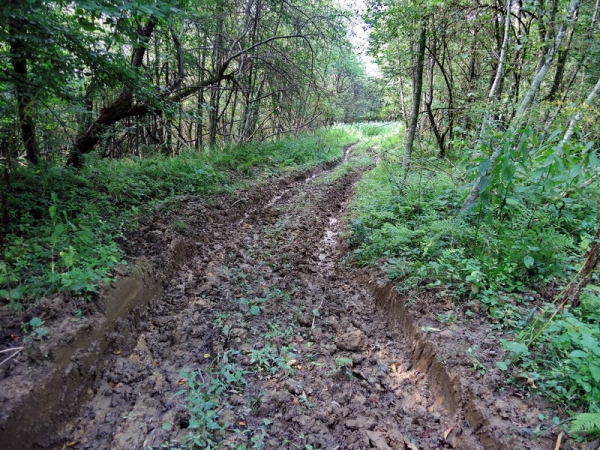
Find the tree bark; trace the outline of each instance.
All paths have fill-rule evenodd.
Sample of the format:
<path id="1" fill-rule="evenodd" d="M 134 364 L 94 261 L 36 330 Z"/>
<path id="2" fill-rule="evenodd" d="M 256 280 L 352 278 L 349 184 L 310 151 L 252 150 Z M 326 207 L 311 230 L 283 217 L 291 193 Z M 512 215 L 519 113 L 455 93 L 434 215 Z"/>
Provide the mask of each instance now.
<path id="1" fill-rule="evenodd" d="M 419 42 L 416 65 L 413 69 L 413 101 L 410 122 L 407 134 L 405 153 L 403 160 L 403 166 L 407 169 L 410 165 L 413 147 L 418 123 L 422 91 L 424 63 L 424 58 L 426 46 L 427 26 L 427 19 L 423 18 L 420 25 Z"/>
<path id="2" fill-rule="evenodd" d="M 549 51 L 544 64 L 536 74 L 532 83 L 516 114 L 515 120 L 518 121 L 520 120 L 536 94 L 543 79 L 551 65 L 558 50 L 567 31 L 567 23 L 563 23 L 558 33 L 553 47 Z M 576 16 L 577 11 L 579 7 L 579 0 L 573 0 L 569 12 L 567 20 L 572 21 Z"/>
<path id="3" fill-rule="evenodd" d="M 27 160 L 34 164 L 39 162 L 39 150 L 36 137 L 35 123 L 32 86 L 29 84 L 28 77 L 27 49 L 22 39 L 16 36 L 25 32 L 20 24 L 15 19 L 10 25 L 10 57 L 16 80 L 14 84 L 16 93 L 18 119 Z"/>
<path id="4" fill-rule="evenodd" d="M 558 93 L 561 86 L 564 74 L 566 63 L 570 48 L 573 36 L 574 28 L 570 28 L 568 32 L 565 48 L 559 50 L 557 59 L 556 70 L 552 86 L 546 100 L 550 101 L 554 101 Z"/>
<path id="5" fill-rule="evenodd" d="M 576 123 L 580 121 L 583 116 L 582 110 L 584 110 L 590 106 L 595 99 L 600 93 L 600 78 L 592 90 L 575 115 L 571 119 L 568 126 L 563 138 L 557 147 L 556 152 L 559 157 L 564 154 L 564 145 L 568 143 L 574 133 Z"/>
<path id="6" fill-rule="evenodd" d="M 80 167 L 82 163 L 81 155 L 91 152 L 100 139 L 101 134 L 106 127 L 115 123 L 127 117 L 138 115 L 145 115 L 148 110 L 147 105 L 134 105 L 133 90 L 127 85 L 122 88 L 122 90 L 116 101 L 106 108 L 102 110 L 96 120 L 81 134 L 77 138 L 74 148 L 67 161 L 67 165 L 71 165 L 76 167 Z M 138 34 L 140 43 L 134 47 L 131 58 L 130 66 L 134 68 L 141 67 L 148 43 L 154 31 L 156 24 L 155 19 L 149 19 L 147 23 L 144 27 L 138 25 Z"/>
<path id="7" fill-rule="evenodd" d="M 510 17 L 510 9 L 512 1 L 511 0 L 507 0 L 505 6 L 506 12 L 505 17 L 503 38 L 498 63 L 496 67 L 496 73 L 488 94 L 487 101 L 488 106 L 486 108 L 481 126 L 480 135 L 480 140 L 486 131 L 490 121 L 490 106 L 500 89 L 502 83 L 504 72 L 504 68 L 510 33 L 511 24 Z"/>

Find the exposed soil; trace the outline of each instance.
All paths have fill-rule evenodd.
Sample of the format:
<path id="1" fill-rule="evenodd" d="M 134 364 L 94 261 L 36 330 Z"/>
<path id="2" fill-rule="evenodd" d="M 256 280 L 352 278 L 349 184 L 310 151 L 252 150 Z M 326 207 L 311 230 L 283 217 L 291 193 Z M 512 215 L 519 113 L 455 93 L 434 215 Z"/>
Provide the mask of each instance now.
<path id="1" fill-rule="evenodd" d="M 75 304 L 62 297 L 46 298 L 31 315 L 44 315 L 49 335 L 43 339 L 28 338 L 23 351 L 0 368 L 0 439 L 8 448 L 137 449 L 175 448 L 195 426 L 184 395 L 192 370 L 207 385 L 232 364 L 244 370 L 245 381 L 222 393 L 215 418 L 222 428 L 209 434 L 224 449 L 245 444 L 248 448 L 399 449 L 553 449 L 558 432 L 545 421 L 540 426 L 539 413 L 551 417 L 556 413 L 537 399 L 528 398 L 525 389 L 506 389 L 497 369 L 493 369 L 498 343 L 483 323 L 473 322 L 426 335 L 424 326 L 439 326 L 428 306 L 410 306 L 378 274 L 348 270 L 343 263 L 344 249 L 339 236 L 344 227 L 344 212 L 361 171 L 337 171 L 331 166 L 277 180 L 242 193 L 201 201 L 183 198 L 154 220 L 147 219 L 127 244 L 133 269 L 121 269 L 123 277 L 94 304 Z M 0 335 L 2 348 L 16 347 L 24 341 L 17 325 Z M 474 370 L 471 349 L 478 344 L 477 360 L 490 369 L 485 372 Z M 575 448 L 575 443 L 564 440 L 561 449 Z"/>

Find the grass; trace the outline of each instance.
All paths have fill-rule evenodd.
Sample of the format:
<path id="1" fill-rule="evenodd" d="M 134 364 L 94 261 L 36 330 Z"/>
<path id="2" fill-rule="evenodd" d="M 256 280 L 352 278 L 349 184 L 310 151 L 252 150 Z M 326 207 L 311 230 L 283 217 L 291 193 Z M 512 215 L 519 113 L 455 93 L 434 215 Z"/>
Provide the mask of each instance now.
<path id="1" fill-rule="evenodd" d="M 585 150 L 591 147 L 583 142 L 576 145 L 581 150 L 560 161 L 552 160 L 552 145 L 540 141 L 531 131 L 526 130 L 518 142 L 528 151 L 508 156 L 489 177 L 489 184 L 476 208 L 468 214 L 459 214 L 460 207 L 470 188 L 469 182 L 479 175 L 483 152 L 462 148 L 462 159 L 441 159 L 427 148 L 416 152 L 409 171 L 402 168 L 403 144 L 401 135 L 382 128 L 380 133 L 370 130 L 378 139 L 378 166 L 366 173 L 357 185 L 346 237 L 351 249 L 349 263 L 360 266 L 380 266 L 408 294 L 425 289 L 446 303 L 450 298 L 468 312 L 472 304 L 485 314 L 491 326 L 513 338 L 504 342 L 509 358 L 496 365 L 510 381 L 524 378 L 534 380 L 531 388 L 572 414 L 583 411 L 594 413 L 600 412 L 600 316 L 600 283 L 597 269 L 583 295 L 580 306 L 567 309 L 550 320 L 550 315 L 557 311 L 547 293 L 557 291 L 556 286 L 566 285 L 579 269 L 595 240 L 598 185 L 574 189 L 598 170 L 595 158 Z M 546 325 L 536 341 L 530 338 Z M 540 309 L 547 308 L 547 314 L 541 316 Z"/>
<path id="2" fill-rule="evenodd" d="M 13 309 L 22 309 L 44 296 L 59 292 L 66 292 L 90 297 L 101 283 L 109 281 L 114 267 L 124 262 L 124 254 L 119 244 L 130 230 L 136 229 L 139 216 L 152 213 L 156 207 L 178 196 L 203 196 L 236 190 L 266 178 L 341 159 L 344 146 L 359 139 L 356 130 L 343 126 L 334 126 L 310 134 L 257 144 L 253 143 L 197 152 L 192 150 L 176 157 L 156 156 L 144 159 L 135 157 L 118 160 L 101 159 L 92 156 L 87 159 L 85 168 L 79 171 L 50 163 L 29 167 L 15 167 L 10 172 L 10 184 L 3 183 L 2 188 L 7 195 L 9 228 L 4 245 L 4 257 L 0 262 L 0 298 Z"/>

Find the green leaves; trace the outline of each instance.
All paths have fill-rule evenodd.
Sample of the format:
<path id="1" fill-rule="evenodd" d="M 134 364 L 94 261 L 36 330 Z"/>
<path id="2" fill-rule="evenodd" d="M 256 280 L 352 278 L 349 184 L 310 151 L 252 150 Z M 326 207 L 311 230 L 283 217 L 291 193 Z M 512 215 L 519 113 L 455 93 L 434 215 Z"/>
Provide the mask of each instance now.
<path id="1" fill-rule="evenodd" d="M 496 361 L 496 366 L 502 371 L 506 371 L 508 370 L 508 366 L 507 362 L 503 361 L 498 361 L 497 363 Z"/>
<path id="2" fill-rule="evenodd" d="M 522 343 L 509 341 L 502 339 L 500 341 L 503 346 L 511 353 L 516 357 L 525 357 L 530 355 L 529 349 L 526 345 Z"/>
<path id="3" fill-rule="evenodd" d="M 569 427 L 570 432 L 575 433 L 581 434 L 592 433 L 596 433 L 600 432 L 600 413 L 583 413 L 575 415 Z"/>
<path id="4" fill-rule="evenodd" d="M 38 317 L 33 317 L 29 322 L 30 326 L 34 329 L 35 329 L 43 325 L 43 321 Z"/>

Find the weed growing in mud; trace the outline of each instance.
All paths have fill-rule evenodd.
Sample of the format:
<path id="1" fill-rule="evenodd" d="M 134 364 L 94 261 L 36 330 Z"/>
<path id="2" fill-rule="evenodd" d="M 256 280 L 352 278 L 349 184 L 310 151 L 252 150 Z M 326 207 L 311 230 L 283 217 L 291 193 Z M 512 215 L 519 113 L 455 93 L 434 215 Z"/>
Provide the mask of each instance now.
<path id="1" fill-rule="evenodd" d="M 566 309 L 539 332 L 539 337 L 531 343 L 531 335 L 536 332 L 536 322 L 518 334 L 517 339 L 521 342 L 505 342 L 504 344 L 513 358 L 518 370 L 524 372 L 540 392 L 566 408 L 571 409 L 577 408 L 592 413 L 600 413 L 600 287 L 591 284 L 581 294 L 581 305 L 577 308 Z M 549 313 L 557 311 L 550 308 Z"/>
<path id="2" fill-rule="evenodd" d="M 215 448 L 218 443 L 214 435 L 216 431 L 225 429 L 228 424 L 219 424 L 219 414 L 223 407 L 227 407 L 226 396 L 232 392 L 238 392 L 247 382 L 244 377 L 247 372 L 236 364 L 228 360 L 237 353 L 230 351 L 224 353 L 221 358 L 219 370 L 210 370 L 205 373 L 182 371 L 181 376 L 186 381 L 188 388 L 179 391 L 174 395 L 179 396 L 185 395 L 185 401 L 184 405 L 189 411 L 189 424 L 187 428 L 189 431 L 182 443 L 185 448 L 201 448 L 206 449 Z"/>
<path id="3" fill-rule="evenodd" d="M 26 324 L 22 322 L 21 327 L 24 333 L 29 333 L 29 327 L 31 327 L 31 336 L 38 339 L 42 339 L 44 337 L 48 334 L 48 330 L 42 326 L 44 323 L 42 319 L 38 317 L 34 317 Z"/>
<path id="4" fill-rule="evenodd" d="M 297 334 L 297 330 L 291 325 L 282 330 L 281 327 L 281 323 L 279 319 L 274 319 L 270 326 L 270 330 L 260 335 L 267 340 L 272 340 L 273 338 L 280 337 L 287 338 L 295 336 Z"/>
<path id="5" fill-rule="evenodd" d="M 467 353 L 470 357 L 472 361 L 473 366 L 472 367 L 473 371 L 479 372 L 481 375 L 485 375 L 489 369 L 480 361 L 477 350 L 478 346 L 475 345 L 467 349 Z"/>
<path id="6" fill-rule="evenodd" d="M 279 352 L 276 347 L 269 343 L 267 343 L 262 349 L 252 349 L 250 353 L 250 363 L 257 372 L 266 372 L 272 374 L 282 372 L 288 376 L 293 374 L 294 370 L 292 366 L 295 361 L 293 351 L 293 347 L 283 346 Z"/>
<path id="7" fill-rule="evenodd" d="M 258 316 L 260 314 L 261 310 L 260 304 L 267 300 L 260 298 L 256 298 L 249 300 L 244 297 L 239 299 L 241 305 L 246 313 L 249 313 L 254 316 Z"/>
<path id="8" fill-rule="evenodd" d="M 180 220 L 176 220 L 172 225 L 172 229 L 176 232 L 181 233 L 185 233 L 189 230 L 189 225 L 185 222 Z"/>

